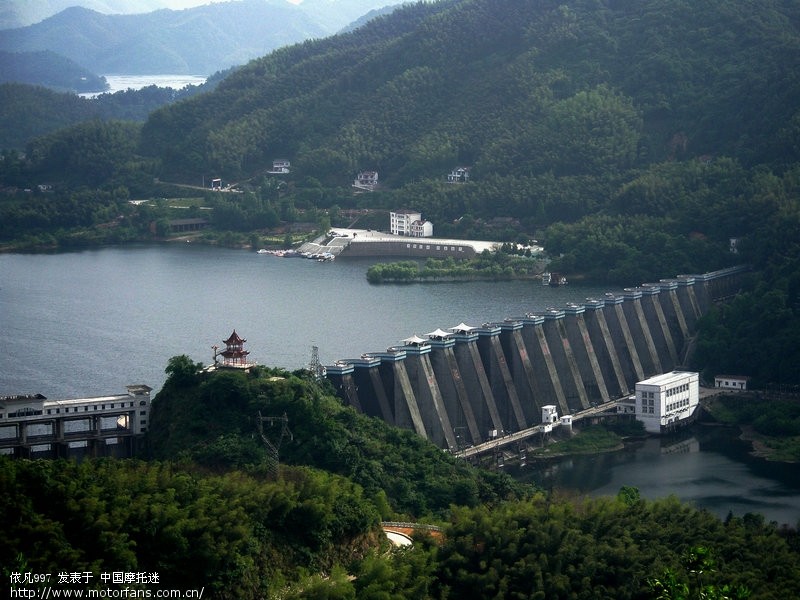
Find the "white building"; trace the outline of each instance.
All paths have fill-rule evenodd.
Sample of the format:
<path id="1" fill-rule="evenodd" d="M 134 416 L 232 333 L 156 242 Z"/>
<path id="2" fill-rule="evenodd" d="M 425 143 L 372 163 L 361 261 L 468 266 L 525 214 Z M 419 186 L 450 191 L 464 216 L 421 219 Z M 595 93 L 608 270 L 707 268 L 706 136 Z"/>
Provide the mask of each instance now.
<path id="1" fill-rule="evenodd" d="M 390 233 L 394 235 L 413 237 L 433 237 L 433 224 L 422 219 L 421 213 L 408 210 L 400 210 L 395 212 L 390 212 Z"/>
<path id="2" fill-rule="evenodd" d="M 717 375 L 715 378 L 715 387 L 718 388 L 743 391 L 747 389 L 747 385 L 750 378 L 746 376 L 726 375 Z"/>
<path id="3" fill-rule="evenodd" d="M 359 190 L 366 191 L 372 191 L 378 187 L 378 171 L 360 171 L 354 181 L 353 187 Z"/>
<path id="4" fill-rule="evenodd" d="M 692 417 L 699 403 L 699 375 L 695 372 L 674 371 L 669 373 L 658 375 L 636 383 L 635 394 L 635 403 L 636 419 L 644 424 L 645 430 L 649 433 L 661 433 L 679 426 Z"/>
<path id="5" fill-rule="evenodd" d="M 457 167 L 452 170 L 450 174 L 448 174 L 447 179 L 448 183 L 465 183 L 469 181 L 470 169 L 469 167 Z"/>
<path id="6" fill-rule="evenodd" d="M 0 397 L 0 454 L 13 454 L 17 448 L 26 448 L 33 452 L 52 450 L 52 444 L 60 444 L 70 448 L 86 448 L 90 441 L 98 441 L 108 445 L 117 444 L 122 437 L 139 436 L 147 432 L 151 402 L 150 395 L 151 388 L 145 385 L 129 385 L 125 394 L 98 397 L 58 400 L 49 400 L 42 395 Z"/>
<path id="7" fill-rule="evenodd" d="M 283 159 L 274 159 L 272 169 L 267 172 L 273 174 L 286 174 L 290 173 L 291 164 L 289 160 Z"/>
<path id="8" fill-rule="evenodd" d="M 540 426 L 541 430 L 545 433 L 551 432 L 559 423 L 559 419 L 556 406 L 554 405 L 544 405 L 541 410 L 542 422 Z"/>

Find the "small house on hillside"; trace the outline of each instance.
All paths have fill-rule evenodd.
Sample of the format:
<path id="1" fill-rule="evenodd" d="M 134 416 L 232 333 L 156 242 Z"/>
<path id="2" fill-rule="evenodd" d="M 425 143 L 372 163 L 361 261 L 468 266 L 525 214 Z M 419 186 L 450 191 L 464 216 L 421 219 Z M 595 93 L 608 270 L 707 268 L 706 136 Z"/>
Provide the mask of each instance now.
<path id="1" fill-rule="evenodd" d="M 290 161 L 285 159 L 275 159 L 272 164 L 272 168 L 267 173 L 274 174 L 286 174 L 290 173 L 290 169 L 291 165 Z"/>
<path id="2" fill-rule="evenodd" d="M 447 183 L 465 183 L 469 181 L 470 167 L 457 167 L 451 171 L 451 172 L 447 177 Z"/>
<path id="3" fill-rule="evenodd" d="M 744 391 L 747 387 L 750 377 L 734 375 L 716 375 L 714 384 L 716 388 Z"/>
<path id="4" fill-rule="evenodd" d="M 373 191 L 378 185 L 378 171 L 360 171 L 354 181 L 353 187 L 362 191 Z"/>

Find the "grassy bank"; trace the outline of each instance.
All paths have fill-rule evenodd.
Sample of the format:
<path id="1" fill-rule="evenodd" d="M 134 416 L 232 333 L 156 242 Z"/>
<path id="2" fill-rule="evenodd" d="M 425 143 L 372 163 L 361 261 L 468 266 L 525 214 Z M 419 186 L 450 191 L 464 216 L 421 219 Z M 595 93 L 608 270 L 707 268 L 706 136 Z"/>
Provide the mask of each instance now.
<path id="1" fill-rule="evenodd" d="M 572 454 L 590 454 L 617 450 L 623 448 L 623 438 L 618 434 L 600 425 L 594 425 L 578 431 L 576 435 L 568 439 L 552 442 L 541 448 L 534 449 L 531 454 L 534 458 L 541 458 L 567 455 Z"/>
<path id="2" fill-rule="evenodd" d="M 742 431 L 742 439 L 753 443 L 753 454 L 772 461 L 789 462 L 800 462 L 800 399 L 770 398 L 749 394 L 716 396 L 705 403 L 704 408 L 718 423 L 739 426 Z"/>
<path id="3" fill-rule="evenodd" d="M 469 260 L 456 260 L 451 257 L 440 259 L 430 258 L 422 265 L 415 261 L 404 261 L 389 263 L 380 263 L 370 266 L 366 275 L 369 283 L 393 283 L 490 280 L 531 279 L 538 277 L 544 269 L 545 262 L 540 258 L 510 255 L 504 252 L 484 253 Z"/>

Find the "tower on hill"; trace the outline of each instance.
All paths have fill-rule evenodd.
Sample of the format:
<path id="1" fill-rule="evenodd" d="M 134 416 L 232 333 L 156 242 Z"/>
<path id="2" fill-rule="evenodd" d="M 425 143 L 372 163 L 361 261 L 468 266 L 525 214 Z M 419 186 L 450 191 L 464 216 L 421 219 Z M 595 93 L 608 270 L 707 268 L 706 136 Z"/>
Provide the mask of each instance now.
<path id="1" fill-rule="evenodd" d="M 234 329 L 231 335 L 222 342 L 226 345 L 224 350 L 217 352 L 217 346 L 214 347 L 215 354 L 214 355 L 215 367 L 220 368 L 225 368 L 242 369 L 247 370 L 256 364 L 248 360 L 249 351 L 244 349 L 244 344 L 247 340 L 240 337 Z M 221 355 L 222 361 L 217 360 Z"/>

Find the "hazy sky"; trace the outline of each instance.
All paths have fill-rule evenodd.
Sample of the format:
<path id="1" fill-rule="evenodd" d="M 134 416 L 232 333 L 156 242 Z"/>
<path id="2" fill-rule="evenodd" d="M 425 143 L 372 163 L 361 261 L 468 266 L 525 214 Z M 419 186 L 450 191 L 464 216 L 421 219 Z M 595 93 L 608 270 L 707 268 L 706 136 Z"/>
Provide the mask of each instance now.
<path id="1" fill-rule="evenodd" d="M 164 8 L 180 10 L 213 3 L 228 2 L 232 0 L 0 0 L 0 29 L 12 27 L 18 27 L 37 23 L 71 6 L 82 6 L 106 14 L 119 14 L 142 13 Z M 303 0 L 284 0 L 293 4 L 301 4 Z"/>
<path id="2" fill-rule="evenodd" d="M 191 7 L 223 1 L 231 1 L 229 0 L 162 0 L 164 5 L 169 8 L 176 9 L 190 8 Z M 288 2 L 295 4 L 299 4 L 304 0 L 285 0 Z"/>

